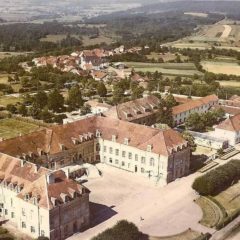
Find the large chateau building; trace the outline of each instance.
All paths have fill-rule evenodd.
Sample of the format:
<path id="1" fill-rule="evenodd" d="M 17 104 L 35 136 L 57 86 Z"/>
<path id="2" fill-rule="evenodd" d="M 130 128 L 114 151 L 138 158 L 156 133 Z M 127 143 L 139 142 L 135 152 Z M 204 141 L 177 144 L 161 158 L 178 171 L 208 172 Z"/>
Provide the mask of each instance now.
<path id="1" fill-rule="evenodd" d="M 1 216 L 13 222 L 22 231 L 33 237 L 46 236 L 54 240 L 62 240 L 88 226 L 89 222 L 89 191 L 69 178 L 68 173 L 64 173 L 61 168 L 71 164 L 91 163 L 101 162 L 108 165 L 150 178 L 162 185 L 166 184 L 189 173 L 190 161 L 190 149 L 187 142 L 175 131 L 171 129 L 161 130 L 142 125 L 107 117 L 94 116 L 70 124 L 55 126 L 25 135 L 0 142 L 0 177 L 1 187 L 0 208 Z"/>
<path id="2" fill-rule="evenodd" d="M 68 178 L 62 170 L 52 171 L 43 167 L 1 153 L 0 156 L 0 216 L 14 224 L 19 230 L 34 238 L 41 236 L 45 236 L 52 240 L 60 240 L 65 239 L 74 233 L 82 230 L 88 227 L 90 218 L 89 207 L 89 190 L 72 180 Z"/>

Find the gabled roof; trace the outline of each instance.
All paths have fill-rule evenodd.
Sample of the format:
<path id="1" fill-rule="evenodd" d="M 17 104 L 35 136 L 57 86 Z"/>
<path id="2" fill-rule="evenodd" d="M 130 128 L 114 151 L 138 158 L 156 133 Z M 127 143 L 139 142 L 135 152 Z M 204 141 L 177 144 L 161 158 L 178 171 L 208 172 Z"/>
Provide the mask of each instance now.
<path id="1" fill-rule="evenodd" d="M 177 106 L 173 107 L 172 111 L 174 116 L 184 112 L 189 111 L 191 110 L 202 106 L 213 102 L 217 102 L 219 100 L 217 96 L 215 95 L 211 95 L 204 97 L 200 99 L 194 100 L 189 101 L 183 104 L 181 104 Z"/>
<path id="2" fill-rule="evenodd" d="M 124 139 L 128 137 L 130 146 L 146 151 L 147 149 L 147 145 L 152 144 L 152 151 L 157 154 L 166 156 L 171 155 L 174 148 L 187 144 L 177 132 L 171 129 L 165 130 L 161 130 L 112 118 L 108 118 L 97 116 L 96 116 L 85 119 L 64 125 L 55 126 L 46 130 L 45 133 L 45 137 L 40 131 L 33 134 L 24 135 L 24 141 L 21 140 L 20 137 L 1 142 L 0 145 L 0 152 L 4 152 L 7 154 L 14 156 L 25 154 L 29 152 L 38 153 L 39 146 L 46 150 L 45 151 L 51 155 L 62 151 L 61 146 L 65 147 L 68 149 L 72 149 L 76 147 L 72 138 L 79 139 L 81 135 L 89 140 L 96 136 L 96 132 L 100 131 L 102 138 L 107 140 L 111 140 L 113 135 L 117 135 L 117 142 L 124 144 Z M 26 143 L 36 141 L 28 146 L 28 144 Z M 19 146 L 18 151 L 17 151 L 15 146 Z M 38 146 L 38 140 L 40 144 Z"/>
<path id="3" fill-rule="evenodd" d="M 18 197 L 31 203 L 34 204 L 34 197 L 38 202 L 38 206 L 46 209 L 50 209 L 54 208 L 54 204 L 51 201 L 52 198 L 58 199 L 60 203 L 64 203 L 61 198 L 62 194 L 68 195 L 71 198 L 73 198 L 73 193 L 75 192 L 80 195 L 86 192 L 90 192 L 87 189 L 74 181 L 67 178 L 64 172 L 60 170 L 53 172 L 47 169 L 42 167 L 38 168 L 36 165 L 29 162 L 26 162 L 23 164 L 22 160 L 0 153 L 0 182 L 5 182 L 8 184 L 13 184 L 13 187 L 21 187 L 19 192 L 17 196 Z M 48 182 L 47 177 L 51 174 L 52 182 Z M 28 199 L 24 198 L 28 195 Z"/>
<path id="4" fill-rule="evenodd" d="M 238 115 L 233 116 L 228 119 L 227 119 L 218 125 L 216 128 L 235 132 L 240 131 L 240 114 L 236 114 Z"/>

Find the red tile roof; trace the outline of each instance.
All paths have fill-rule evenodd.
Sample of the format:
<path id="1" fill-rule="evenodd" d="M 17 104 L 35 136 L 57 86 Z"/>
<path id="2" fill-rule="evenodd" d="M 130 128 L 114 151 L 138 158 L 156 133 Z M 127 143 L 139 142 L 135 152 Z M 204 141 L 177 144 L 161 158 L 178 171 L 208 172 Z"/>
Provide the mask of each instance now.
<path id="1" fill-rule="evenodd" d="M 173 107 L 173 110 L 172 108 L 173 115 L 177 115 L 184 112 L 194 109 L 213 102 L 217 102 L 219 100 L 217 96 L 215 95 L 210 95 L 208 96 L 207 96 L 197 100 L 192 100 L 180 105 Z"/>
<path id="2" fill-rule="evenodd" d="M 227 119 L 218 125 L 216 128 L 225 130 L 230 131 L 237 132 L 235 131 L 240 131 L 240 114 L 236 114 L 238 115 L 233 116 L 228 119 Z"/>

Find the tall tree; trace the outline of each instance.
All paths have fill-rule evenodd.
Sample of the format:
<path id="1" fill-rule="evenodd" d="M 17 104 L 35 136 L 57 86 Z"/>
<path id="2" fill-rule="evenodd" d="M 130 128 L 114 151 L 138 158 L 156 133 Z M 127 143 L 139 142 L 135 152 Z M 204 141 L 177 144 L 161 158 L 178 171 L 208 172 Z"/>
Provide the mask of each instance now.
<path id="1" fill-rule="evenodd" d="M 55 112 L 60 112 L 63 108 L 64 103 L 64 99 L 63 97 L 57 89 L 55 89 L 49 94 L 48 99 L 48 107 L 49 109 L 54 111 Z"/>
<path id="2" fill-rule="evenodd" d="M 106 97 L 107 94 L 107 90 L 105 84 L 102 82 L 100 82 L 97 87 L 97 91 L 99 96 L 102 97 Z"/>
<path id="3" fill-rule="evenodd" d="M 72 87 L 69 91 L 68 96 L 68 101 L 69 107 L 73 109 L 80 108 L 82 105 L 83 107 L 83 101 L 81 92 L 78 86 L 74 86 L 76 87 Z"/>

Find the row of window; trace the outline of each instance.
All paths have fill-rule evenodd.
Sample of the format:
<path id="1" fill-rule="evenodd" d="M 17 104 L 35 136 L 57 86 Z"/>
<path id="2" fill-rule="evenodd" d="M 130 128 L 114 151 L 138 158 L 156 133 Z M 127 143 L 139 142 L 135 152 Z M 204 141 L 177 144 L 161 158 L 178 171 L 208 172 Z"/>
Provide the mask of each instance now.
<path id="1" fill-rule="evenodd" d="M 127 158 L 131 160 L 132 158 L 133 160 L 133 154 L 130 152 L 128 152 L 128 155 L 126 151 L 122 151 L 122 157 L 124 158 L 129 157 Z M 150 166 L 154 166 L 155 165 L 155 161 L 154 158 L 150 158 L 149 163 Z M 141 159 L 141 163 L 144 164 L 146 163 L 146 158 L 142 156 L 140 159 Z M 115 149 L 115 156 L 119 156 L 120 151 L 118 150 L 120 149 Z M 109 147 L 109 153 L 112 154 L 113 154 L 114 151 L 112 147 Z M 135 161 L 138 161 L 139 159 L 139 157 L 136 153 L 134 156 Z M 104 151 L 106 154 L 107 150 L 107 148 L 105 145 L 104 147 Z"/>
<path id="2" fill-rule="evenodd" d="M 151 166 L 155 166 L 155 162 L 153 158 L 151 158 L 149 162 L 150 167 Z M 145 159 L 143 156 L 142 159 L 141 163 L 143 164 L 147 163 L 145 161 Z M 118 165 L 119 164 L 119 160 L 117 159 L 115 159 L 114 163 Z M 113 160 L 110 156 L 109 161 L 109 163 L 113 163 Z M 123 160 L 121 163 L 122 166 L 125 166 L 125 162 Z M 104 156 L 104 162 L 108 161 L 107 160 L 106 156 Z M 130 168 L 130 163 L 128 163 L 128 168 Z"/>

